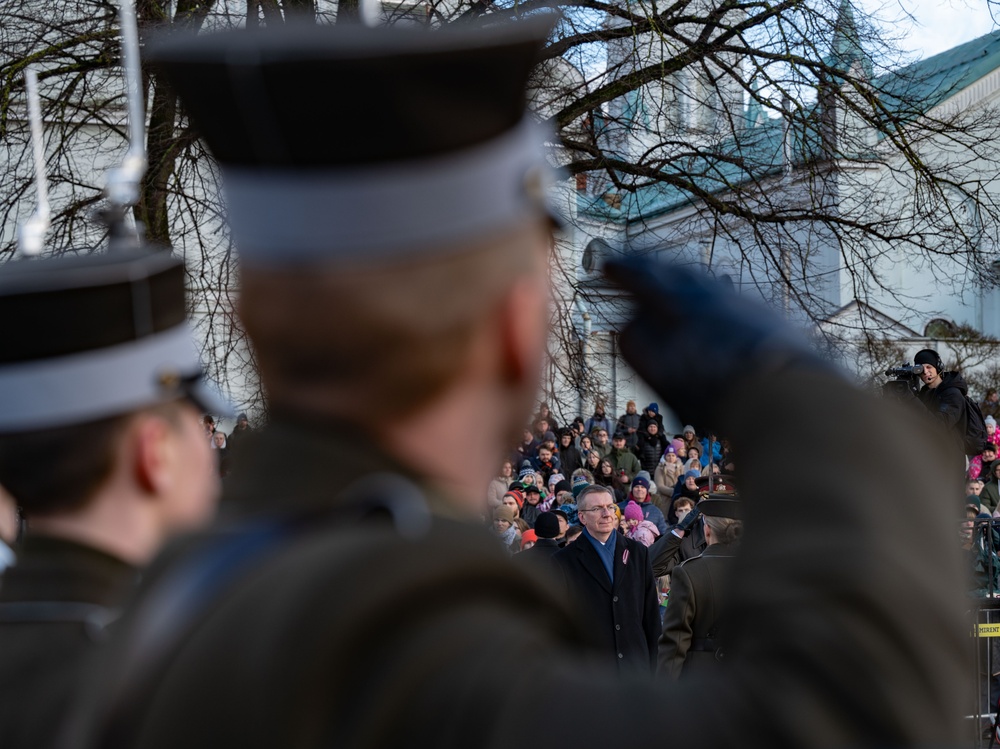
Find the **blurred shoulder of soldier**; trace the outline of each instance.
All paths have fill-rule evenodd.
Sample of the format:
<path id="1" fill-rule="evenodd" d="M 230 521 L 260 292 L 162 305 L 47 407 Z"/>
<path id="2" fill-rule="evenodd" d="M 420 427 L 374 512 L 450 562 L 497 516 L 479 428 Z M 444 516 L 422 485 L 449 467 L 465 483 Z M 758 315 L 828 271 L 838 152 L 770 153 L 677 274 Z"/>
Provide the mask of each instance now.
<path id="1" fill-rule="evenodd" d="M 171 533 L 207 523 L 219 489 L 211 454 L 201 432 L 200 412 L 215 405 L 215 398 L 198 381 L 200 363 L 185 321 L 183 265 L 165 253 L 140 252 L 115 255 L 14 260 L 0 268 L 0 310 L 11 323 L 0 330 L 0 393 L 0 483 L 18 505 L 26 525 L 16 549 L 16 561 L 0 578 L 0 745 L 7 748 L 49 746 L 75 692 L 82 666 L 138 580 L 138 573 Z"/>

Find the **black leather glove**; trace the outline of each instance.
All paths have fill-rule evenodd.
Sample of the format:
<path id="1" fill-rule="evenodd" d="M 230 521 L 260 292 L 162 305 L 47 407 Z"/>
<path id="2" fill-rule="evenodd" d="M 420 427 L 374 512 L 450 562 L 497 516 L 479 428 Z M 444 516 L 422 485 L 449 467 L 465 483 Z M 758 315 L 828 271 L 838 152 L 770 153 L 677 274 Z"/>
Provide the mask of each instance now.
<path id="1" fill-rule="evenodd" d="M 685 532 L 687 532 L 701 516 L 701 512 L 697 505 L 675 526 L 674 530 Z"/>
<path id="2" fill-rule="evenodd" d="M 714 426 L 718 424 L 719 399 L 741 380 L 800 365 L 834 371 L 833 366 L 817 357 L 805 336 L 759 302 L 736 294 L 731 288 L 691 268 L 665 264 L 644 256 L 611 261 L 605 265 L 605 276 L 632 295 L 635 305 L 633 317 L 620 336 L 621 351 L 634 370 L 668 402 L 682 420 Z"/>

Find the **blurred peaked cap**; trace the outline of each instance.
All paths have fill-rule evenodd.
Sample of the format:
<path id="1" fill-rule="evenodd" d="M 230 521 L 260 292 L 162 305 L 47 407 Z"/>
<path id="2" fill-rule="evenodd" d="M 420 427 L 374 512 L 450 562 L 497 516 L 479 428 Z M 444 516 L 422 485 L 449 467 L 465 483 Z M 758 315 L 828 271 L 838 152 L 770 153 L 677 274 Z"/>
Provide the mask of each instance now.
<path id="1" fill-rule="evenodd" d="M 531 215 L 547 213 L 543 194 L 548 172 L 542 149 L 545 137 L 526 117 L 526 85 L 555 18 L 547 16 L 485 28 L 461 24 L 440 29 L 290 24 L 281 28 L 230 31 L 216 34 L 163 36 L 147 45 L 145 59 L 165 76 L 180 98 L 189 117 L 221 165 L 234 237 L 243 260 L 286 264 L 344 257 L 361 251 L 397 258 L 405 248 L 432 246 L 502 228 Z M 286 234 L 266 228 L 276 223 Z"/>
<path id="2" fill-rule="evenodd" d="M 229 413 L 228 406 L 202 382 L 201 362 L 186 321 L 184 263 L 163 251 L 137 250 L 126 252 L 13 260 L 0 267 L 0 312 L 9 322 L 0 332 L 0 432 L 13 433 L 81 424 L 122 414 L 157 403 L 187 397 L 208 413 Z"/>
<path id="3" fill-rule="evenodd" d="M 741 501 L 732 496 L 716 496 L 713 494 L 698 502 L 697 506 L 702 515 L 713 517 L 736 519 L 742 519 Z"/>

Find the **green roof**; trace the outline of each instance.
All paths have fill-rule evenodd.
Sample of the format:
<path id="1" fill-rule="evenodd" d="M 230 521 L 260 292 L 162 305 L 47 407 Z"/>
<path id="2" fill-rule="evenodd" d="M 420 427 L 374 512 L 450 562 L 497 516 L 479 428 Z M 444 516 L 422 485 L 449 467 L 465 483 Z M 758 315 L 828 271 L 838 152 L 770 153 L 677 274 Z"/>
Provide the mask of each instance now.
<path id="1" fill-rule="evenodd" d="M 780 173 L 783 165 L 783 121 L 765 118 L 759 126 L 752 126 L 756 113 L 747 112 L 748 127 L 737 136 L 711 147 L 706 147 L 685 158 L 671 161 L 663 169 L 664 181 L 648 185 L 620 194 L 620 207 L 612 207 L 602 197 L 578 193 L 578 212 L 589 217 L 624 223 L 645 219 L 675 210 L 698 200 L 698 193 L 720 194 L 750 187 L 757 181 Z M 871 84 L 880 91 L 887 107 L 905 120 L 913 119 L 1000 67 L 1000 30 L 874 79 Z M 814 109 L 805 113 L 793 128 L 793 163 L 801 164 L 816 158 L 820 154 Z M 849 38 L 838 42 L 838 53 L 855 60 Z"/>
<path id="2" fill-rule="evenodd" d="M 875 85 L 890 101 L 895 100 L 897 104 L 902 97 L 926 111 L 1000 67 L 1000 31 L 996 31 L 876 79 Z"/>

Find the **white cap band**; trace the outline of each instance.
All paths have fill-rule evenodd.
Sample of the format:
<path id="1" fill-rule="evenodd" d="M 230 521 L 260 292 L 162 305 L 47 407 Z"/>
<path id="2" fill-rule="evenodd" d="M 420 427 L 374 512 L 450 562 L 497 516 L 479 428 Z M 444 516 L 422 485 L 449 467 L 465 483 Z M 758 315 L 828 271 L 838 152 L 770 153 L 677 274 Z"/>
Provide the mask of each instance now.
<path id="1" fill-rule="evenodd" d="M 0 366 L 0 432 L 30 431 L 84 423 L 121 414 L 183 395 L 182 381 L 201 372 L 201 365 L 188 325 L 182 324 L 167 331 L 122 344 L 72 355 Z"/>
<path id="2" fill-rule="evenodd" d="M 309 170 L 225 167 L 224 178 L 231 227 L 241 259 L 248 264 L 277 266 L 351 258 L 367 260 L 394 257 L 502 229 L 529 218 L 548 214 L 544 192 L 552 176 L 541 149 L 544 139 L 538 127 L 524 119 L 517 127 L 486 143 L 454 153 L 386 165 Z"/>

